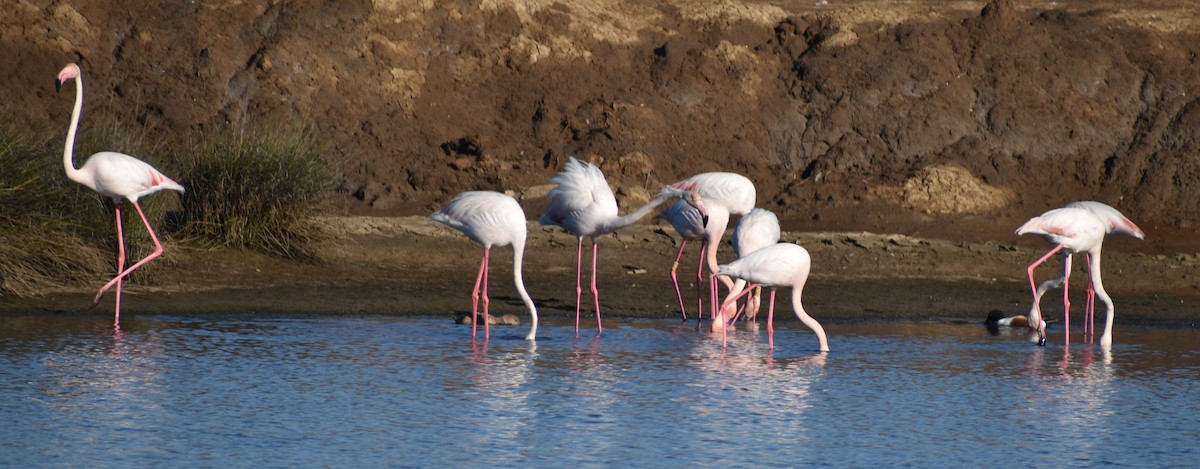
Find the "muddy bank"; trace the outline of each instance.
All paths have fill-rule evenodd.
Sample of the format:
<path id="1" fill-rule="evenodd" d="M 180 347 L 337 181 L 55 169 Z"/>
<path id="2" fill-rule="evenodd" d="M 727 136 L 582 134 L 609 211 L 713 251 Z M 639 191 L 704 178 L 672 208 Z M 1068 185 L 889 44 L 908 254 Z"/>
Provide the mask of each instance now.
<path id="1" fill-rule="evenodd" d="M 328 235 L 318 263 L 289 262 L 250 252 L 230 250 L 200 250 L 171 246 L 152 283 L 129 286 L 122 306 L 126 314 L 251 312 L 274 313 L 318 312 L 322 313 L 447 314 L 467 312 L 481 249 L 460 234 L 418 217 L 333 217 L 322 220 Z M 813 275 L 805 293 L 806 308 L 820 320 L 855 321 L 890 319 L 982 320 L 992 308 L 1020 314 L 1028 310 L 1029 294 L 1023 268 L 1046 251 L 1002 242 L 962 242 L 868 233 L 785 233 L 783 239 L 803 244 L 813 254 Z M 668 272 L 679 246 L 670 226 L 644 223 L 601 239 L 600 283 L 603 314 L 612 317 L 675 318 L 680 313 Z M 1118 323 L 1148 322 L 1191 325 L 1200 314 L 1200 279 L 1194 273 L 1200 254 L 1152 255 L 1115 248 L 1105 251 L 1105 282 L 1118 307 Z M 544 317 L 574 317 L 575 239 L 557 229 L 531 225 L 525 267 L 526 284 Z M 83 312 L 103 279 L 96 279 L 95 285 L 62 289 L 38 298 L 6 301 L 0 309 L 10 312 Z M 511 280 L 511 249 L 494 250 L 491 283 L 493 312 L 526 316 Z M 693 243 L 678 271 L 690 312 L 694 315 L 694 275 L 698 254 Z M 1053 294 L 1043 304 L 1048 317 L 1061 317 L 1061 301 Z M 1040 273 L 1039 279 L 1049 278 L 1061 268 L 1052 260 Z M 794 320 L 784 294 L 780 319 Z M 112 314 L 110 297 L 92 313 Z M 1077 292 L 1082 292 L 1082 271 L 1075 275 Z M 722 259 L 731 256 L 726 245 Z"/>

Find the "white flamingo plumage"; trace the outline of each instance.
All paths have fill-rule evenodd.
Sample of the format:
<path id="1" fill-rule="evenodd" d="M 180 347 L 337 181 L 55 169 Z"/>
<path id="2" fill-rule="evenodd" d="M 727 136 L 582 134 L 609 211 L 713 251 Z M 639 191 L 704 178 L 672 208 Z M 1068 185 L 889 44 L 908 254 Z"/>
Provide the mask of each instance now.
<path id="1" fill-rule="evenodd" d="M 773 212 L 760 208 L 755 208 L 738 220 L 732 234 L 733 249 L 736 257 L 741 258 L 759 249 L 779 243 L 781 236 L 781 230 L 778 218 Z M 747 319 L 751 321 L 755 319 L 761 303 L 760 293 L 762 288 L 755 288 L 754 293 L 748 296 L 744 313 Z M 744 288 L 745 280 L 737 278 L 726 300 L 733 296 L 733 291 L 740 291 Z M 735 316 L 731 321 L 736 320 Z"/>
<path id="2" fill-rule="evenodd" d="M 118 240 L 118 274 L 101 288 L 94 299 L 94 304 L 98 303 L 108 289 L 116 285 L 115 317 L 119 325 L 122 285 L 123 279 L 135 270 L 163 253 L 163 248 L 138 202 L 140 198 L 162 190 L 173 190 L 184 193 L 183 187 L 148 164 L 131 156 L 114 152 L 101 152 L 91 155 L 81 168 L 75 169 L 73 162 L 73 148 L 83 102 L 83 86 L 80 67 L 72 63 L 64 67 L 57 75 L 56 88 L 60 88 L 69 80 L 75 80 L 76 97 L 67 136 L 63 157 L 64 170 L 69 179 L 92 189 L 102 196 L 112 199 L 115 206 Z M 125 250 L 120 210 L 122 199 L 129 200 L 137 211 L 155 246 L 153 252 L 130 267 L 125 269 Z"/>
<path id="3" fill-rule="evenodd" d="M 591 289 L 595 305 L 598 333 L 602 333 L 602 326 L 596 275 L 599 236 L 614 232 L 635 223 L 663 202 L 673 199 L 684 199 L 707 217 L 706 201 L 702 201 L 702 195 L 693 190 L 695 185 L 681 184 L 665 187 L 645 205 L 624 216 L 619 216 L 615 197 L 602 172 L 597 166 L 571 157 L 561 172 L 551 178 L 550 183 L 558 185 L 547 194 L 550 204 L 539 220 L 540 224 L 558 226 L 577 236 L 577 300 L 576 331 L 578 335 L 582 291 L 581 282 L 583 237 L 590 237 L 593 243 Z"/>
<path id="4" fill-rule="evenodd" d="M 527 235 L 527 226 L 524 212 L 516 200 L 504 194 L 490 191 L 470 191 L 457 194 L 446 207 L 431 215 L 430 219 L 444 224 L 465 234 L 468 238 L 484 247 L 484 252 L 472 295 L 472 338 L 476 333 L 479 301 L 482 297 L 485 329 L 485 340 L 490 337 L 489 302 L 487 289 L 490 251 L 493 246 L 513 245 L 513 276 L 516 287 L 531 316 L 531 327 L 525 339 L 536 340 L 538 316 L 535 304 L 527 292 L 522 279 L 522 264 Z"/>
<path id="5" fill-rule="evenodd" d="M 790 243 L 778 243 L 757 250 L 728 264 L 719 267 L 719 275 L 746 281 L 749 288 L 739 291 L 737 286 L 722 306 L 723 310 L 730 307 L 738 298 L 751 292 L 754 286 L 761 286 L 769 289 L 769 299 L 767 328 L 770 348 L 773 349 L 773 317 L 774 301 L 777 288 L 783 287 L 792 288 L 792 302 L 795 313 L 799 319 L 817 335 L 820 352 L 829 352 L 826 334 L 822 326 L 804 310 L 801 299 L 803 290 L 811 269 L 811 258 L 807 250 L 798 245 Z M 723 331 L 723 346 L 726 340 L 726 327 Z"/>
<path id="6" fill-rule="evenodd" d="M 713 318 L 713 332 L 717 331 L 724 323 L 724 315 L 717 311 L 718 279 L 728 288 L 732 288 L 733 280 L 718 277 L 718 260 L 717 251 L 731 216 L 748 214 L 756 205 L 756 190 L 754 184 L 747 178 L 739 174 L 726 172 L 711 172 L 696 175 L 674 184 L 675 187 L 693 187 L 703 199 L 707 209 L 708 221 L 705 227 L 705 238 L 702 244 L 703 254 L 709 269 L 710 314 Z M 718 316 L 723 317 L 719 322 Z"/>
<path id="7" fill-rule="evenodd" d="M 1106 347 L 1111 346 L 1111 328 L 1113 320 L 1114 308 L 1111 299 L 1104 289 L 1099 268 L 1103 237 L 1107 234 L 1108 225 L 1089 209 L 1076 207 L 1065 207 L 1052 210 L 1031 219 L 1016 230 L 1017 236 L 1029 233 L 1040 235 L 1055 246 L 1049 252 L 1029 266 L 1027 270 L 1031 288 L 1036 303 L 1038 299 L 1038 288 L 1034 279 L 1034 269 L 1060 250 L 1066 250 L 1063 259 L 1063 277 L 1064 324 L 1069 324 L 1069 315 L 1070 305 L 1067 288 L 1071 266 L 1071 253 L 1088 253 L 1089 263 L 1090 281 L 1096 293 L 1106 305 L 1107 318 L 1105 330 L 1101 338 L 1101 346 Z M 1038 330 L 1039 344 L 1045 344 L 1045 324 L 1038 308 L 1034 308 L 1029 317 L 1030 326 Z"/>
<path id="8" fill-rule="evenodd" d="M 697 209 L 685 201 L 681 201 L 672 205 L 655 217 L 668 221 L 678 233 L 681 239 L 679 250 L 670 271 L 670 274 L 681 310 L 682 320 L 687 321 L 686 307 L 683 300 L 677 277 L 677 271 L 688 241 L 703 241 L 706 237 L 704 218 Z M 700 288 L 703 281 L 703 273 L 705 265 L 705 251 L 701 249 L 698 261 L 696 277 L 697 301 L 697 316 L 700 317 L 703 306 Z"/>
<path id="9" fill-rule="evenodd" d="M 1094 201 L 1079 201 L 1070 203 L 1065 207 L 1086 209 L 1098 217 L 1105 225 L 1107 234 L 1121 234 L 1140 239 L 1146 238 L 1144 232 L 1133 222 L 1127 218 L 1118 210 L 1108 205 Z M 1094 291 L 1089 271 L 1089 280 L 1085 285 L 1085 311 L 1084 326 L 1085 339 L 1094 336 Z M 1045 281 L 1038 285 L 1034 293 L 1034 298 L 1029 317 L 1036 315 L 1040 318 L 1040 299 L 1047 290 L 1063 286 L 1067 280 L 1064 275 L 1057 278 Z M 1090 267 L 1093 261 L 1090 253 L 1084 252 L 1085 258 Z M 1098 269 L 1099 259 L 1095 260 Z M 1069 332 L 1069 323 L 1065 326 Z"/>

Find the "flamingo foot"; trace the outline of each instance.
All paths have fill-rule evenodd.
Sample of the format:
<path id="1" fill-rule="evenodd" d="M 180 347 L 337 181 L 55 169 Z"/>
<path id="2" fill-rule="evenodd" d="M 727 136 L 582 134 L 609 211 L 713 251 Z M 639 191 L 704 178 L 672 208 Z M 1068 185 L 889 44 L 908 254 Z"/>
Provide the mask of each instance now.
<path id="1" fill-rule="evenodd" d="M 107 291 L 101 290 L 94 298 L 93 302 L 89 307 L 89 309 L 95 307 L 100 303 L 106 292 Z"/>
<path id="2" fill-rule="evenodd" d="M 718 318 L 712 322 L 710 329 L 710 333 L 721 333 L 727 331 L 736 331 L 736 325 L 728 323 L 721 318 Z"/>

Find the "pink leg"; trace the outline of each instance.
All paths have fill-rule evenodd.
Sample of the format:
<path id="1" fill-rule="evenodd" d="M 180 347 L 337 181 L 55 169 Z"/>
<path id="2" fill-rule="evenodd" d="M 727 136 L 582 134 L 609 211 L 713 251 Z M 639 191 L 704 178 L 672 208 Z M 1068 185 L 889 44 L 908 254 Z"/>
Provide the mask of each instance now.
<path id="1" fill-rule="evenodd" d="M 576 321 L 575 326 L 577 338 L 579 334 L 580 315 L 582 290 L 581 285 L 582 259 L 582 247 L 583 237 L 578 237 L 577 256 L 577 276 L 576 291 L 577 295 L 576 308 Z"/>
<path id="2" fill-rule="evenodd" d="M 598 331 L 596 336 L 599 336 L 602 332 L 601 310 L 600 309 L 599 294 L 597 284 L 597 270 L 598 244 L 594 238 L 593 240 L 592 272 L 591 283 L 591 290 L 594 300 Z"/>
<path id="3" fill-rule="evenodd" d="M 1064 317 L 1064 330 L 1065 344 L 1069 346 L 1069 339 L 1070 335 L 1069 326 L 1069 316 L 1070 304 L 1068 292 L 1069 288 L 1069 278 L 1071 267 L 1071 257 L 1070 253 L 1064 254 L 1063 267 L 1064 271 L 1063 276 L 1064 280 L 1063 287 Z"/>
<path id="4" fill-rule="evenodd" d="M 746 305 L 748 305 L 750 300 L 754 295 L 746 293 L 757 288 L 755 284 L 748 282 L 744 285 L 743 291 L 738 293 L 734 298 L 740 298 L 747 295 L 747 301 Z M 727 322 L 728 325 L 735 323 L 741 316 L 746 309 L 745 306 L 737 311 Z M 731 303 L 727 302 L 721 308 L 724 309 Z"/>
<path id="5" fill-rule="evenodd" d="M 1088 271 L 1088 280 L 1085 289 L 1086 293 L 1084 327 L 1085 343 L 1092 343 L 1094 336 L 1094 307 L 1095 297 L 1093 281 L 1090 267 Z M 1090 253 L 1084 252 L 1085 260 L 1089 266 L 1091 265 Z"/>
<path id="6" fill-rule="evenodd" d="M 733 316 L 733 319 L 729 321 L 732 324 L 746 312 L 751 300 L 752 295 L 747 297 L 747 301 L 740 306 L 737 310 Z"/>
<path id="7" fill-rule="evenodd" d="M 727 302 L 723 303 L 719 303 L 719 285 L 724 283 L 729 291 L 732 291 L 733 285 L 733 281 L 725 277 L 718 276 L 716 270 L 710 270 L 709 275 L 709 280 L 711 300 L 711 307 L 714 309 L 712 315 L 714 323 L 718 317 L 728 325 L 734 323 L 729 319 L 736 316 L 735 312 L 736 303 L 732 304 Z M 716 309 L 719 304 L 720 310 Z"/>
<path id="8" fill-rule="evenodd" d="M 753 288 L 753 284 L 748 284 L 746 289 L 745 289 L 737 295 L 726 300 L 722 306 L 722 309 L 735 303 L 742 297 L 751 292 Z M 728 324 L 726 323 L 722 329 L 722 344 L 723 348 L 727 346 L 727 336 Z M 714 321 L 718 320 L 714 316 Z M 720 319 L 724 321 L 725 317 Z"/>
<path id="9" fill-rule="evenodd" d="M 126 259 L 125 244 L 123 240 L 123 225 L 120 207 L 118 202 L 115 209 L 116 217 L 116 224 L 119 241 L 118 252 L 118 274 L 123 271 Z M 115 289 L 116 293 L 115 306 L 115 319 L 119 328 L 119 323 L 121 300 L 122 287 L 123 281 L 118 279 Z"/>
<path id="10" fill-rule="evenodd" d="M 769 349 L 773 350 L 773 312 L 776 292 L 776 288 L 771 288 L 770 291 L 767 328 L 769 341 Z"/>
<path id="11" fill-rule="evenodd" d="M 700 330 L 703 313 L 703 303 L 702 286 L 704 283 L 703 278 L 703 274 L 705 266 L 705 258 L 707 246 L 707 241 L 702 241 L 697 268 L 696 279 L 697 313 L 697 329 Z"/>
<path id="12" fill-rule="evenodd" d="M 123 279 L 136 269 L 162 254 L 163 250 L 162 246 L 139 205 L 135 200 L 133 204 L 142 220 L 145 227 L 150 235 L 155 246 L 155 250 L 144 258 L 119 274 L 102 287 L 94 299 L 94 304 L 98 304 L 105 292 Z"/>
<path id="13" fill-rule="evenodd" d="M 680 264 L 680 261 L 686 246 L 687 240 L 682 240 L 679 251 L 671 269 L 670 274 L 677 296 L 678 301 L 681 309 L 681 313 L 683 321 L 686 322 L 686 308 L 682 297 L 681 290 L 678 283 L 676 271 Z"/>
<path id="14" fill-rule="evenodd" d="M 490 337 L 490 307 L 489 309 L 490 300 L 488 294 L 488 285 L 490 249 L 485 249 L 484 259 L 483 263 L 482 282 L 483 321 L 485 325 L 485 343 Z"/>
<path id="15" fill-rule="evenodd" d="M 488 256 L 488 248 L 485 248 L 483 257 L 481 260 L 475 284 L 472 293 L 472 338 L 476 337 L 478 318 L 478 308 L 481 292 L 481 282 L 485 275 Z"/>
<path id="16" fill-rule="evenodd" d="M 710 299 L 710 317 L 714 322 L 718 320 L 717 297 L 716 275 L 710 272 L 708 278 L 708 283 Z M 724 320 L 723 316 L 720 320 Z"/>
<path id="17" fill-rule="evenodd" d="M 1038 330 L 1040 336 L 1039 339 L 1040 343 L 1044 344 L 1045 336 L 1044 328 L 1042 325 L 1043 321 L 1041 317 L 1040 308 L 1036 307 L 1038 298 L 1037 295 L 1037 286 L 1034 277 L 1034 271 L 1038 265 L 1042 264 L 1050 257 L 1063 248 L 1061 245 L 1057 245 L 1045 255 L 1030 265 L 1027 269 L 1027 271 L 1033 295 L 1035 307 L 1034 311 L 1037 312 L 1037 318 L 1033 317 L 1029 318 L 1030 322 L 1030 327 Z"/>
<path id="18" fill-rule="evenodd" d="M 755 289 L 755 293 L 747 299 L 747 321 L 754 322 L 761 305 L 761 287 Z"/>

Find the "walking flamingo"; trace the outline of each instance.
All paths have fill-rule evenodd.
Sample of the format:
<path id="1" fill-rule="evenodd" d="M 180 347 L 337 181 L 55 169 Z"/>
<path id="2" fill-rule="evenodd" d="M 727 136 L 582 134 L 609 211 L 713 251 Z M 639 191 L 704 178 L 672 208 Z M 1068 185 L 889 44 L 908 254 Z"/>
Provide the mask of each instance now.
<path id="1" fill-rule="evenodd" d="M 755 208 L 739 219 L 732 234 L 733 249 L 736 257 L 741 258 L 761 248 L 779 243 L 781 236 L 781 231 L 778 219 L 774 213 L 762 208 Z M 760 293 L 762 288 L 755 288 L 754 293 L 747 298 L 744 314 L 748 320 L 753 321 L 759 309 L 761 302 Z M 734 282 L 728 298 L 733 296 L 733 291 L 739 291 L 745 287 L 745 280 L 739 279 Z M 729 321 L 737 320 L 736 316 Z"/>
<path id="2" fill-rule="evenodd" d="M 465 234 L 468 238 L 484 247 L 484 252 L 472 295 L 472 337 L 475 338 L 479 302 L 482 295 L 485 330 L 485 340 L 490 337 L 489 300 L 487 290 L 490 250 L 494 246 L 513 245 L 513 276 L 516 287 L 531 316 L 531 328 L 525 339 L 536 340 L 538 317 L 536 308 L 523 283 L 522 274 L 522 263 L 527 233 L 525 214 L 517 201 L 510 196 L 490 191 L 470 191 L 457 194 L 446 207 L 431 215 L 430 219 L 444 224 Z"/>
<path id="3" fill-rule="evenodd" d="M 1083 252 L 1088 254 L 1090 275 L 1090 281 L 1096 293 L 1106 305 L 1106 327 L 1101 339 L 1101 347 L 1111 347 L 1111 329 L 1114 312 L 1114 307 L 1110 297 L 1104 290 L 1099 267 L 1103 239 L 1109 226 L 1089 209 L 1076 207 L 1066 207 L 1052 210 L 1031 219 L 1016 230 L 1017 236 L 1029 233 L 1040 235 L 1055 246 L 1049 252 L 1029 266 L 1027 270 L 1035 303 L 1038 299 L 1038 288 L 1034 279 L 1034 269 L 1057 252 L 1066 248 L 1063 258 L 1063 277 L 1064 324 L 1069 324 L 1069 308 L 1068 285 L 1071 266 L 1071 254 Z M 1039 346 L 1045 344 L 1045 324 L 1038 308 L 1034 308 L 1029 317 L 1030 326 L 1037 329 Z"/>
<path id="4" fill-rule="evenodd" d="M 681 310 L 682 320 L 687 321 L 686 309 L 678 282 L 676 272 L 688 241 L 702 241 L 706 238 L 704 218 L 697 209 L 685 201 L 679 201 L 674 204 L 655 217 L 668 221 L 681 237 L 681 241 L 678 253 L 670 270 L 670 274 Z M 702 297 L 700 287 L 702 283 L 705 260 L 704 250 L 701 249 L 697 269 L 696 291 L 697 295 L 697 318 L 702 314 Z"/>
<path id="5" fill-rule="evenodd" d="M 769 348 L 773 349 L 773 313 L 776 290 L 780 287 L 791 287 L 793 308 L 798 318 L 817 335 L 820 352 L 829 352 L 826 334 L 822 326 L 803 309 L 801 298 L 803 289 L 809 275 L 811 266 L 811 258 L 807 250 L 798 245 L 790 243 L 778 243 L 757 250 L 728 264 L 719 267 L 719 275 L 746 281 L 749 288 L 738 291 L 737 286 L 722 306 L 722 310 L 728 308 L 741 297 L 751 292 L 754 287 L 759 286 L 770 288 L 767 327 L 769 342 Z M 727 328 L 723 328 L 723 347 L 727 339 Z"/>
<path id="6" fill-rule="evenodd" d="M 73 148 L 83 102 L 83 86 L 80 67 L 73 63 L 65 66 L 57 75 L 56 90 L 69 80 L 74 79 L 76 96 L 63 156 L 64 169 L 69 179 L 88 187 L 100 194 L 113 200 L 115 207 L 118 241 L 118 274 L 101 288 L 93 300 L 97 305 L 107 290 L 116 285 L 115 317 L 119 325 L 122 286 L 123 278 L 135 270 L 163 253 L 163 248 L 138 202 L 139 198 L 164 190 L 186 191 L 183 187 L 148 164 L 131 156 L 114 152 L 101 152 L 91 155 L 81 168 L 75 169 L 73 162 Z M 154 251 L 127 269 L 124 268 L 125 254 L 121 216 L 122 199 L 128 199 L 137 211 L 155 246 Z"/>
<path id="7" fill-rule="evenodd" d="M 591 163 L 583 162 L 571 157 L 562 171 L 551 179 L 550 183 L 558 185 L 547 194 L 550 203 L 538 222 L 543 225 L 556 225 L 577 236 L 577 279 L 576 290 L 577 298 L 576 333 L 578 334 L 582 290 L 581 284 L 583 237 L 590 237 L 592 241 L 592 266 L 591 291 L 594 299 L 597 322 L 598 334 L 602 332 L 602 328 L 596 274 L 599 236 L 617 231 L 638 221 L 657 206 L 670 199 L 682 199 L 698 209 L 703 216 L 707 216 L 706 202 L 702 202 L 702 196 L 694 191 L 694 185 L 681 184 L 665 187 L 645 205 L 624 216 L 618 216 L 618 208 L 613 193 L 600 169 Z"/>
<path id="8" fill-rule="evenodd" d="M 723 325 L 725 320 L 717 321 L 717 315 L 725 316 L 717 313 L 718 286 L 718 266 L 717 251 L 731 215 L 747 215 L 756 205 L 756 190 L 754 184 L 746 177 L 735 173 L 721 172 L 711 172 L 696 175 L 674 184 L 673 187 L 692 187 L 703 198 L 709 219 L 705 227 L 705 238 L 702 244 L 703 254 L 706 259 L 709 271 L 710 311 L 713 318 L 712 329 L 716 333 Z M 733 281 L 727 278 L 719 278 L 728 290 L 733 287 Z"/>
<path id="9" fill-rule="evenodd" d="M 1106 234 L 1121 234 L 1134 237 L 1138 239 L 1144 239 L 1145 235 L 1143 231 L 1116 209 L 1100 202 L 1092 201 L 1079 201 L 1068 204 L 1067 207 L 1080 208 L 1089 210 L 1106 224 Z M 1085 316 L 1084 320 L 1085 338 L 1094 337 L 1094 290 L 1091 283 L 1089 270 L 1089 280 L 1085 285 Z M 1034 302 L 1031 307 L 1030 316 L 1036 313 L 1040 316 L 1040 298 L 1048 289 L 1061 287 L 1065 282 L 1065 277 L 1060 277 L 1042 282 L 1035 291 Z M 1090 254 L 1085 253 L 1085 259 L 1090 265 L 1092 261 Z"/>

